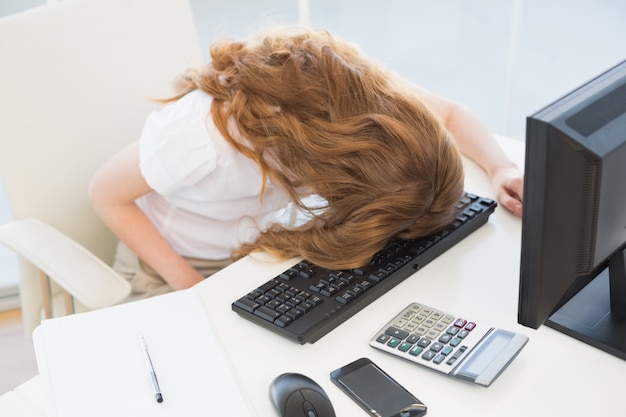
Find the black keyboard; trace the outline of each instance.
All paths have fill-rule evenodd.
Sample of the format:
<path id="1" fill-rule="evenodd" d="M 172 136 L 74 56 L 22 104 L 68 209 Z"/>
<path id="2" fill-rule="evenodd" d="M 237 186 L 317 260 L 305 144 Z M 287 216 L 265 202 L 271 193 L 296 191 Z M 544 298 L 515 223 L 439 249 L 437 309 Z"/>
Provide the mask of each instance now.
<path id="1" fill-rule="evenodd" d="M 466 193 L 459 203 L 459 215 L 450 225 L 439 232 L 424 238 L 411 240 L 394 239 L 363 268 L 348 270 L 330 270 L 319 267 L 305 260 L 298 263 L 232 303 L 232 309 L 243 317 L 276 333 L 302 344 L 316 341 L 430 262 L 487 222 L 497 205 L 494 200 Z"/>

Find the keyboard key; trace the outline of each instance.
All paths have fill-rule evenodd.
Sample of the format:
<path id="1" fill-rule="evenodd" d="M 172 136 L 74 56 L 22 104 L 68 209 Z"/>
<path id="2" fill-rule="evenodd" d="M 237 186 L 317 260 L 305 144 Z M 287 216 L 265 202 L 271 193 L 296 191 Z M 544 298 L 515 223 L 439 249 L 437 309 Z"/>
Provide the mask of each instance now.
<path id="1" fill-rule="evenodd" d="M 291 308 L 285 315 L 288 317 L 294 320 L 295 320 L 302 316 L 304 313 L 303 311 L 295 308 Z"/>
<path id="2" fill-rule="evenodd" d="M 247 298 L 243 298 L 236 301 L 235 305 L 240 308 L 251 313 L 256 309 L 262 305 L 253 300 L 251 300 Z"/>
<path id="3" fill-rule="evenodd" d="M 355 299 L 355 296 L 348 292 L 344 292 L 336 297 L 336 301 L 337 301 L 343 304 L 347 304 Z"/>
<path id="4" fill-rule="evenodd" d="M 270 322 L 274 322 L 277 318 L 281 316 L 281 314 L 269 308 L 264 306 L 261 306 L 254 310 L 254 315 L 255 315 L 264 319 Z"/>
<path id="5" fill-rule="evenodd" d="M 257 292 L 258 291 L 263 294 L 272 289 L 276 287 L 278 283 L 279 282 L 275 280 L 271 280 L 269 281 L 260 287 L 257 288 Z"/>
<path id="6" fill-rule="evenodd" d="M 297 276 L 298 276 L 298 271 L 294 269 L 290 269 L 286 271 L 285 271 L 278 276 L 280 278 L 286 281 L 288 281 Z"/>
<path id="7" fill-rule="evenodd" d="M 279 316 L 273 323 L 280 327 L 285 327 L 293 321 L 294 320 L 284 315 Z"/>
<path id="8" fill-rule="evenodd" d="M 385 271 L 381 269 L 380 269 L 374 273 L 370 274 L 368 278 L 375 282 L 379 282 L 385 279 L 388 275 L 389 274 Z"/>

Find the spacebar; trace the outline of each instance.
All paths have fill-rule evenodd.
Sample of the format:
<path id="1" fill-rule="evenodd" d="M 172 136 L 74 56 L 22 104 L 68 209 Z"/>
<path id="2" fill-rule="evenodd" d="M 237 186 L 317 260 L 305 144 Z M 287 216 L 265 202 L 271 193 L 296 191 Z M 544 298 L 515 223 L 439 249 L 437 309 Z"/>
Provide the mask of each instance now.
<path id="1" fill-rule="evenodd" d="M 274 322 L 276 318 L 280 317 L 280 313 L 278 313 L 275 311 L 265 306 L 261 306 L 254 311 L 254 315 L 258 316 L 268 321 L 273 322 Z"/>

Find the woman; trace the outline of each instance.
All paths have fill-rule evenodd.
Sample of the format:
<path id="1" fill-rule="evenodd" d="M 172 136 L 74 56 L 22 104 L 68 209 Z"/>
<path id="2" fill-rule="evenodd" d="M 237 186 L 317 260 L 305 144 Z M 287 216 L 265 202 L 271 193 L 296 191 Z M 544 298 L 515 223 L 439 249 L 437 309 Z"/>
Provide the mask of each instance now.
<path id="1" fill-rule="evenodd" d="M 338 269 L 362 266 L 392 237 L 415 238 L 437 231 L 455 218 L 455 207 L 463 192 L 463 173 L 459 150 L 479 164 L 489 174 L 500 204 L 517 215 L 521 215 L 522 175 L 512 162 L 508 160 L 483 122 L 466 109 L 401 81 L 328 32 L 290 29 L 275 32 L 250 42 L 227 41 L 211 45 L 211 64 L 188 71 L 181 79 L 177 96 L 167 100 L 165 108 L 148 116 L 140 140 L 119 153 L 96 173 L 90 185 L 90 199 L 101 218 L 141 260 L 141 270 L 133 283 L 137 291 L 159 292 L 187 288 L 233 260 L 255 250 L 265 250 L 281 257 L 301 256 L 321 266 Z M 279 213 L 290 203 L 308 216 L 305 222 L 286 221 Z M 309 195 L 316 196 L 315 203 L 302 201 Z"/>

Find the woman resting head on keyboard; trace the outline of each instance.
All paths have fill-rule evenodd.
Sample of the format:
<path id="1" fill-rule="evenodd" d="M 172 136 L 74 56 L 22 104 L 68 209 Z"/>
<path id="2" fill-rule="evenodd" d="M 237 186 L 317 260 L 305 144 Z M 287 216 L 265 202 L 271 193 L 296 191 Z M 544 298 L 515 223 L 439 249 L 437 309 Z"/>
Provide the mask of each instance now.
<path id="1" fill-rule="evenodd" d="M 178 83 L 178 94 L 147 118 L 140 139 L 116 155 L 96 173 L 90 185 L 90 199 L 102 219 L 142 261 L 133 285 L 137 291 L 158 292 L 189 287 L 234 259 L 260 249 L 282 257 L 301 256 L 317 265 L 338 269 L 362 266 L 393 237 L 414 238 L 432 233 L 453 221 L 463 190 L 463 172 L 460 151 L 478 163 L 490 176 L 500 204 L 516 214 L 521 214 L 522 175 L 514 164 L 508 160 L 485 125 L 470 110 L 406 83 L 359 52 L 356 48 L 325 31 L 283 28 L 249 41 L 224 41 L 211 45 L 211 63 L 188 71 Z M 305 214 L 307 221 L 293 221 L 296 216 L 285 213 L 288 205 Z M 308 195 L 319 196 L 312 205 L 301 200 Z"/>

